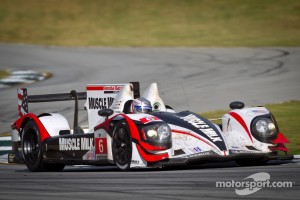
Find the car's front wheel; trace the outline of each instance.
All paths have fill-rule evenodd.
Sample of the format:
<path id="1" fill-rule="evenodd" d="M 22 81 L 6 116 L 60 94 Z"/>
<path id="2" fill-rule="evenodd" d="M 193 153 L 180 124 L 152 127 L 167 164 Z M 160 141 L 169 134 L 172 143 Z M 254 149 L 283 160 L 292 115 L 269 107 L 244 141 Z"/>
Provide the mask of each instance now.
<path id="1" fill-rule="evenodd" d="M 132 155 L 132 142 L 129 128 L 127 124 L 124 120 L 117 122 L 113 135 L 112 148 L 113 158 L 115 163 L 118 168 L 124 171 L 129 170 L 130 168 L 131 161 Z"/>

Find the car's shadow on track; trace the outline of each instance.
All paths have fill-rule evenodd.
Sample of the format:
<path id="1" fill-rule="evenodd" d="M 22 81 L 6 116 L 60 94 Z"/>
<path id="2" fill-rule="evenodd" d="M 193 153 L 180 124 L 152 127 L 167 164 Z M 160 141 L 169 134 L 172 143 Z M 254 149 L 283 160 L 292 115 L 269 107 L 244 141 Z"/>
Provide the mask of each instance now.
<path id="1" fill-rule="evenodd" d="M 273 160 L 275 161 L 270 161 L 263 165 L 244 166 L 240 166 L 233 161 L 228 162 L 210 163 L 206 163 L 194 165 L 184 166 L 177 166 L 158 168 L 144 168 L 132 169 L 129 171 L 123 171 L 119 170 L 116 166 L 100 166 L 80 165 L 76 165 L 66 166 L 66 168 L 60 173 L 77 172 L 86 172 L 84 173 L 93 172 L 105 173 L 107 172 L 128 173 L 133 172 L 137 173 L 142 172 L 156 172 L 171 171 L 182 170 L 180 171 L 189 170 L 209 169 L 216 168 L 235 168 L 248 167 L 267 166 L 280 165 L 294 163 L 299 161 L 283 160 Z M 19 170 L 14 171 L 16 172 L 29 172 L 29 170 L 24 166 L 25 169 Z M 52 172 L 48 172 L 46 173 L 50 173 Z"/>
<path id="2" fill-rule="evenodd" d="M 220 162 L 206 163 L 194 165 L 186 166 L 167 167 L 160 170 L 168 171 L 175 170 L 194 170 L 203 169 L 222 168 L 234 168 L 249 167 L 253 167 L 262 166 L 260 167 L 266 166 L 279 165 L 293 163 L 297 161 L 285 160 L 274 160 L 268 162 L 263 165 L 257 165 L 241 166 L 237 164 L 237 163 L 233 161 L 225 162 Z"/>

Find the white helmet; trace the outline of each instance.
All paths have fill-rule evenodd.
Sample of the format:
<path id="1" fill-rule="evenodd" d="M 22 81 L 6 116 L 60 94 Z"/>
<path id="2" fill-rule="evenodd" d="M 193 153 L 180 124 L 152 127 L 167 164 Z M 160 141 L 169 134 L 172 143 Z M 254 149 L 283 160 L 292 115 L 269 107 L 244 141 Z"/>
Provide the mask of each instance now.
<path id="1" fill-rule="evenodd" d="M 152 111 L 152 107 L 150 101 L 142 97 L 140 98 L 138 98 L 134 100 L 133 101 L 131 105 L 131 109 L 130 107 L 131 113 L 148 113 Z"/>

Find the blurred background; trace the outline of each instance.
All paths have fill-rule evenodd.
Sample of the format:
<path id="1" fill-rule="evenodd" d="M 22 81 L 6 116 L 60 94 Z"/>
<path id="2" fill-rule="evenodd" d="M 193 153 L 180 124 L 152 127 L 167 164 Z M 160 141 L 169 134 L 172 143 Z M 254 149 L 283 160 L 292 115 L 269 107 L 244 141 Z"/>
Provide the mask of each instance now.
<path id="1" fill-rule="evenodd" d="M 100 0 L 1 0 L 0 7 L 0 42 L 52 45 L 77 46 L 193 46 L 245 46 L 249 47 L 266 46 L 300 46 L 300 0 L 223 0 L 219 1 L 205 0 L 126 0 L 118 1 Z"/>

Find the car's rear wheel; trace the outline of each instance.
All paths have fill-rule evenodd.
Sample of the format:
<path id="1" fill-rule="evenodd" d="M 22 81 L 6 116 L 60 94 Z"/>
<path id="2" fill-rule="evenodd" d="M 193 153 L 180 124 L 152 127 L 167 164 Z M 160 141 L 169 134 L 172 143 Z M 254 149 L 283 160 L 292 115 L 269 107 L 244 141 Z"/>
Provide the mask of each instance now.
<path id="1" fill-rule="evenodd" d="M 36 124 L 33 120 L 29 120 L 24 127 L 22 137 L 22 143 L 21 143 L 24 160 L 24 161 L 26 165 L 29 170 L 34 172 L 45 171 L 60 171 L 64 169 L 65 165 L 63 164 L 52 164 L 44 163 L 43 160 L 43 150 L 42 143 L 40 137 L 40 132 L 37 125 Z"/>
<path id="2" fill-rule="evenodd" d="M 130 168 L 131 161 L 132 155 L 132 143 L 129 128 L 127 124 L 124 120 L 117 122 L 113 135 L 112 148 L 113 157 L 114 161 L 118 168 L 124 171 L 129 170 Z"/>
<path id="3" fill-rule="evenodd" d="M 39 171 L 45 171 L 45 170 L 42 159 L 42 144 L 40 138 L 39 130 L 37 125 L 36 124 L 33 120 L 29 120 L 26 124 L 23 130 L 22 139 L 22 150 L 25 164 L 29 170 L 34 172 Z"/>

